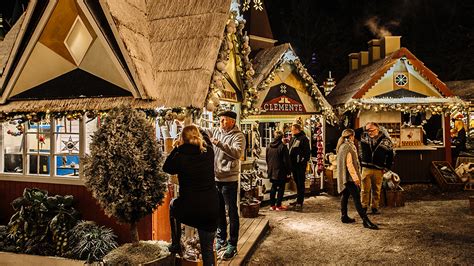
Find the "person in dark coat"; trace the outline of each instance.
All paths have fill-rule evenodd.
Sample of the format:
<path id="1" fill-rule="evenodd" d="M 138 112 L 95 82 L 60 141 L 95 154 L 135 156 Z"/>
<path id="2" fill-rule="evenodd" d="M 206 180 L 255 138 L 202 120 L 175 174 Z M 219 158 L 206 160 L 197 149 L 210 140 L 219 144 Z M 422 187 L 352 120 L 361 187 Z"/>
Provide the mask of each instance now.
<path id="1" fill-rule="evenodd" d="M 456 163 L 456 158 L 459 157 L 460 152 L 468 150 L 467 149 L 466 145 L 467 141 L 467 136 L 463 121 L 461 120 L 456 120 L 454 126 L 455 124 L 455 130 L 457 131 L 457 135 L 453 138 L 452 144 L 456 147 L 453 151 L 453 162 Z"/>
<path id="2" fill-rule="evenodd" d="M 282 201 L 286 182 L 290 173 L 290 165 L 289 152 L 287 146 L 282 142 L 283 136 L 283 131 L 274 131 L 274 141 L 267 147 L 266 151 L 267 173 L 269 178 L 272 185 L 270 193 L 270 198 L 271 210 L 286 210 L 286 206 L 282 206 Z M 277 194 L 276 205 L 275 204 L 275 197 Z"/>
<path id="3" fill-rule="evenodd" d="M 199 236 L 202 256 L 204 265 L 214 265 L 214 254 L 213 245 L 217 227 L 218 215 L 218 203 L 219 201 L 214 176 L 214 154 L 210 140 L 208 136 L 200 132 L 196 125 L 185 126 L 181 134 L 181 138 L 175 143 L 175 147 L 168 156 L 163 166 L 163 170 L 170 174 L 177 174 L 179 183 L 179 196 L 172 201 L 170 205 L 170 215 L 172 238 L 172 243 L 169 249 L 173 253 L 181 253 L 181 247 L 180 243 L 181 235 L 181 223 L 197 228 Z"/>
<path id="4" fill-rule="evenodd" d="M 360 162 L 362 167 L 361 192 L 361 204 L 366 211 L 368 207 L 371 204 L 372 214 L 380 214 L 378 209 L 380 200 L 383 176 L 384 172 L 390 170 L 393 164 L 394 155 L 392 142 L 388 134 L 381 130 L 378 124 L 374 122 L 370 122 L 365 125 L 367 126 L 355 130 L 355 137 L 359 142 Z M 368 202 L 371 197 L 371 203 Z"/>
<path id="5" fill-rule="evenodd" d="M 289 143 L 289 151 L 291 167 L 292 174 L 297 187 L 297 199 L 295 203 L 293 203 L 295 206 L 295 210 L 302 211 L 303 207 L 305 188 L 305 176 L 307 164 L 310 158 L 310 147 L 309 140 L 304 133 L 300 124 L 293 124 L 291 128 L 292 137 Z"/>

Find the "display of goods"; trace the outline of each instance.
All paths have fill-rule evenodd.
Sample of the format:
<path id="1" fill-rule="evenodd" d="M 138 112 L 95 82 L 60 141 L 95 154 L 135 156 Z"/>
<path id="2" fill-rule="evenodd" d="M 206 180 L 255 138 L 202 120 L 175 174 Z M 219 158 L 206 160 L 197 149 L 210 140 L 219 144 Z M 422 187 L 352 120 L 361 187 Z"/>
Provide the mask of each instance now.
<path id="1" fill-rule="evenodd" d="M 431 172 L 434 176 L 435 180 L 442 190 L 447 191 L 458 191 L 462 190 L 464 186 L 464 182 L 460 178 L 455 172 L 451 166 L 449 162 L 443 161 L 433 161 L 431 165 Z"/>

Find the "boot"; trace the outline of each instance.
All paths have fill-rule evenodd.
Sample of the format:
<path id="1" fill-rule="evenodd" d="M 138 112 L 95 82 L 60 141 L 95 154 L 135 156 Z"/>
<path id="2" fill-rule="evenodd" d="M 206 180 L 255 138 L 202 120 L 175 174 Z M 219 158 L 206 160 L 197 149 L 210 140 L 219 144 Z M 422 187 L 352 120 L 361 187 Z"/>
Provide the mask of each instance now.
<path id="1" fill-rule="evenodd" d="M 172 241 L 171 245 L 168 248 L 170 252 L 171 253 L 178 254 L 182 257 L 181 237 L 181 223 L 178 222 L 175 218 L 170 216 L 171 233 Z"/>
<path id="2" fill-rule="evenodd" d="M 374 230 L 378 230 L 379 229 L 377 225 L 373 224 L 369 219 L 370 218 L 366 217 L 364 218 L 363 219 L 363 226 L 366 228 Z"/>
<path id="3" fill-rule="evenodd" d="M 367 207 L 363 208 L 362 207 L 364 214 L 367 214 Z"/>
<path id="4" fill-rule="evenodd" d="M 380 215 L 382 213 L 376 208 L 372 208 L 372 214 L 376 215 Z"/>
<path id="5" fill-rule="evenodd" d="M 342 218 L 341 219 L 342 223 L 354 223 L 355 221 L 355 219 L 348 216 L 349 215 L 344 215 L 340 217 Z"/>

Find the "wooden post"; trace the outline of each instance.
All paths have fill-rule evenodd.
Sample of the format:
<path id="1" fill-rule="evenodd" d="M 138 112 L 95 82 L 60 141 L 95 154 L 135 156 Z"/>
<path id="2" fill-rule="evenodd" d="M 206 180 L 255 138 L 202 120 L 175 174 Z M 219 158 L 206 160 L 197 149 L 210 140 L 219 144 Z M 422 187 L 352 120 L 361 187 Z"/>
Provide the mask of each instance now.
<path id="1" fill-rule="evenodd" d="M 170 241 L 171 237 L 170 218 L 169 219 L 170 211 L 169 206 L 172 199 L 174 195 L 174 184 L 170 183 L 172 184 L 168 184 L 168 189 L 166 193 L 165 191 L 165 196 L 162 205 L 158 207 L 152 215 L 152 240 L 159 240 Z M 173 138 L 164 138 L 164 153 L 169 154 L 173 148 L 172 146 L 173 142 Z"/>
<path id="2" fill-rule="evenodd" d="M 450 118 L 449 114 L 445 114 L 443 117 L 444 123 L 444 135 L 445 155 L 445 160 L 450 163 L 452 164 L 452 159 L 451 144 L 450 125 Z"/>

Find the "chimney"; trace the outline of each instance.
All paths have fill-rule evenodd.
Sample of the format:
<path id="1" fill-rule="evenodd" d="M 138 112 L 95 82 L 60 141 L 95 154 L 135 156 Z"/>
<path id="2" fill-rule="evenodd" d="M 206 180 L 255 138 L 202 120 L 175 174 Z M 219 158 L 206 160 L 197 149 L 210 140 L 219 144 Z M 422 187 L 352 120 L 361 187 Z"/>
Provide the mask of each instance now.
<path id="1" fill-rule="evenodd" d="M 369 63 L 370 64 L 380 59 L 381 57 L 380 40 L 378 39 L 373 39 L 368 42 L 368 45 Z"/>
<path id="2" fill-rule="evenodd" d="M 358 67 L 359 69 L 366 65 L 370 64 L 369 63 L 368 51 L 362 51 L 360 52 L 359 53 L 359 62 Z"/>
<path id="3" fill-rule="evenodd" d="M 349 70 L 350 72 L 358 69 L 359 63 L 359 53 L 352 53 L 348 55 L 349 59 Z"/>
<path id="4" fill-rule="evenodd" d="M 381 58 L 384 58 L 394 52 L 400 49 L 400 42 L 401 36 L 385 36 L 381 38 Z"/>

